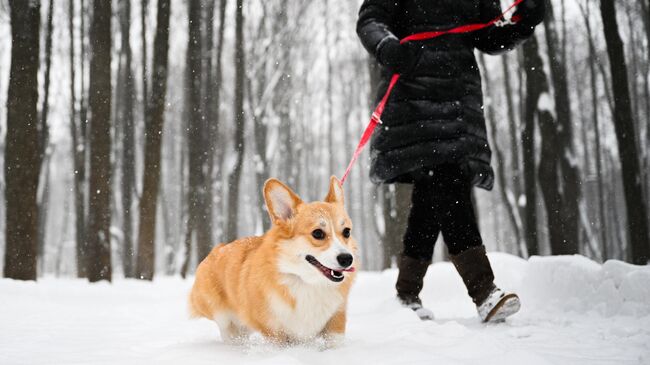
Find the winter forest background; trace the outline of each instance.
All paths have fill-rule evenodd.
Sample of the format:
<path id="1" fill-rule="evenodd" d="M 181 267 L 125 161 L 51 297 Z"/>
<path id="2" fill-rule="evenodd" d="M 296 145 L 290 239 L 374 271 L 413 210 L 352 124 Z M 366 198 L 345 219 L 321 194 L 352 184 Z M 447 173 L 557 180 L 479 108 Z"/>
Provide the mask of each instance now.
<path id="1" fill-rule="evenodd" d="M 341 176 L 372 110 L 378 69 L 358 42 L 354 27 L 360 1 L 196 0 L 0 0 L 0 159 L 3 169 L 0 185 L 5 201 L 0 207 L 0 251 L 4 276 L 28 280 L 45 275 L 88 277 L 92 281 L 121 276 L 150 279 L 157 275 L 189 275 L 214 244 L 265 231 L 269 224 L 261 195 L 261 185 L 271 175 L 286 182 L 307 201 L 324 198 L 330 174 Z M 513 52 L 497 57 L 479 55 L 496 178 L 494 192 L 475 191 L 482 232 L 487 248 L 523 256 L 579 253 L 599 262 L 612 258 L 645 265 L 650 255 L 648 207 L 650 188 L 650 5 L 648 0 L 552 0 L 544 24 L 539 26 L 534 37 Z M 353 220 L 365 270 L 389 268 L 399 250 L 409 201 L 409 186 L 374 186 L 368 179 L 367 150 L 345 184 L 348 210 Z"/>

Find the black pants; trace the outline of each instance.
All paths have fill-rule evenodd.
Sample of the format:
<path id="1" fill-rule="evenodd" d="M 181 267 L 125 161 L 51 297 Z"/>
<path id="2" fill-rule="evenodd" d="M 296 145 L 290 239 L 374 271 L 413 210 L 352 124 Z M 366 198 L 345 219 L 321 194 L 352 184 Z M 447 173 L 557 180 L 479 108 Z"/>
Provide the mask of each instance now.
<path id="1" fill-rule="evenodd" d="M 404 254 L 412 258 L 423 260 L 431 260 L 438 235 L 441 231 L 450 255 L 456 255 L 471 247 L 483 245 L 475 215 L 471 195 L 472 187 L 468 177 L 463 173 L 458 165 L 438 165 L 430 173 L 418 178 L 414 184 L 412 195 L 412 205 L 404 238 Z"/>

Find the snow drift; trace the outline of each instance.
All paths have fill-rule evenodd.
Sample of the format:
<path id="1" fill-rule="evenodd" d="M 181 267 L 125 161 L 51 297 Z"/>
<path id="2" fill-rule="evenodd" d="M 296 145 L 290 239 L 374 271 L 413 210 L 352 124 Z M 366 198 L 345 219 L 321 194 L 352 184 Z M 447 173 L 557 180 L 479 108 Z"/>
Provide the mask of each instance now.
<path id="1" fill-rule="evenodd" d="M 0 364 L 175 364 L 182 362 L 197 364 L 308 364 L 357 363 L 473 364 L 479 362 L 486 364 L 649 364 L 650 357 L 650 266 L 641 267 L 613 261 L 601 265 L 582 257 L 534 257 L 528 261 L 505 254 L 490 254 L 499 286 L 520 293 L 523 306 L 521 312 L 504 324 L 486 326 L 478 321 L 473 305 L 452 265 L 448 263 L 435 263 L 427 274 L 423 300 L 437 315 L 434 322 L 420 322 L 410 310 L 401 308 L 394 299 L 395 269 L 379 273 L 361 272 L 351 294 L 347 340 L 341 348 L 323 351 L 315 344 L 279 349 L 256 337 L 246 346 L 231 346 L 221 343 L 216 325 L 206 320 L 188 320 L 186 297 L 192 282 L 175 278 L 159 278 L 152 283 L 117 279 L 113 284 L 101 283 L 92 285 L 82 280 L 45 278 L 36 283 L 0 280 Z"/>
<path id="2" fill-rule="evenodd" d="M 581 256 L 568 257 L 531 258 L 527 267 L 525 280 L 531 284 L 522 286 L 522 293 L 538 306 L 549 306 L 567 311 L 584 312 L 595 311 L 604 316 L 612 316 L 620 314 L 640 317 L 650 315 L 650 266 L 641 267 L 614 260 L 608 261 L 601 265 Z"/>

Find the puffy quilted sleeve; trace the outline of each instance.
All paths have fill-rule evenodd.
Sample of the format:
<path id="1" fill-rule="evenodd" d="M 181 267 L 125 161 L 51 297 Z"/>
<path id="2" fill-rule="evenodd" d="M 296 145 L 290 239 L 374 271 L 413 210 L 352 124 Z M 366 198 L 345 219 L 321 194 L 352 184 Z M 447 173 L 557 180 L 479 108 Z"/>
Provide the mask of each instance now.
<path id="1" fill-rule="evenodd" d="M 544 0 L 527 0 L 518 6 L 512 17 L 519 20 L 514 24 L 505 24 L 500 26 L 494 25 L 474 33 L 474 46 L 481 51 L 490 54 L 499 54 L 511 50 L 524 41 L 534 33 L 535 26 L 543 20 L 544 14 Z M 480 22 L 486 23 L 494 19 L 500 15 L 502 11 L 500 5 L 499 0 L 480 0 Z"/>
<path id="2" fill-rule="evenodd" d="M 368 52 L 377 58 L 377 52 L 383 42 L 391 38 L 397 39 L 391 29 L 394 16 L 399 0 L 364 0 L 359 11 L 359 17 L 357 23 L 357 33 L 363 45 Z"/>

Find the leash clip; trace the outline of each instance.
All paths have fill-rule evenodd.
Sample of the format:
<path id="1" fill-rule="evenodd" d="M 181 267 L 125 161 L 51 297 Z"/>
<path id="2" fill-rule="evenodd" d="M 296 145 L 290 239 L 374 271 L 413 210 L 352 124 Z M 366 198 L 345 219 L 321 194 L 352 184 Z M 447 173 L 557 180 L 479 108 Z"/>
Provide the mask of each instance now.
<path id="1" fill-rule="evenodd" d="M 374 112 L 373 113 L 371 117 L 372 120 L 379 124 L 383 124 L 383 123 L 378 113 Z"/>
<path id="2" fill-rule="evenodd" d="M 503 27 L 507 25 L 512 25 L 517 24 L 511 19 L 513 18 L 507 18 L 509 19 L 504 19 L 496 21 L 494 24 L 497 27 Z"/>

